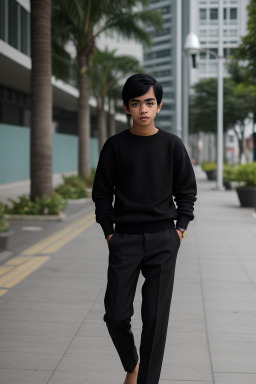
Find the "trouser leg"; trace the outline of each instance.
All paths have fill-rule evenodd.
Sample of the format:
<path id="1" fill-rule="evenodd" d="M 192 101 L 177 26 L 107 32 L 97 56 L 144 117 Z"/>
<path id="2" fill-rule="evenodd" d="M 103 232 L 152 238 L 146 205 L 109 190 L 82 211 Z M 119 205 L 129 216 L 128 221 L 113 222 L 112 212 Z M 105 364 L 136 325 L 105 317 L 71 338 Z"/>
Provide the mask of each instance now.
<path id="1" fill-rule="evenodd" d="M 142 248 L 143 240 L 143 234 L 127 234 L 115 233 L 109 244 L 109 255 L 108 278 L 107 286 L 104 300 L 105 308 L 105 314 L 103 318 L 106 323 L 110 335 L 118 353 L 125 371 L 129 372 L 133 371 L 138 361 L 138 356 L 131 327 L 131 318 L 134 312 L 133 303 L 138 279 L 140 271 L 140 266 L 143 256 Z"/>
<path id="2" fill-rule="evenodd" d="M 180 243 L 178 236 L 174 229 L 168 229 L 168 230 L 145 234 L 145 253 L 142 265 L 142 273 L 145 279 L 142 289 L 142 305 L 141 312 L 143 327 L 141 336 L 140 353 L 140 365 L 137 384 L 157 384 L 159 381 L 161 370 L 165 346 L 169 315 L 173 287 L 176 259 Z"/>

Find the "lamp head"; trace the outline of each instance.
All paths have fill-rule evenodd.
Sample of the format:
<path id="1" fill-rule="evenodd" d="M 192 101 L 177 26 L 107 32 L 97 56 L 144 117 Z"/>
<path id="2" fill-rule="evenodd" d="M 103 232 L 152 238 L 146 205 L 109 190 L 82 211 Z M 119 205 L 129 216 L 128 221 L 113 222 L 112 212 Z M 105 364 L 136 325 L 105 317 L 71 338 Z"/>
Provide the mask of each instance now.
<path id="1" fill-rule="evenodd" d="M 187 35 L 184 47 L 185 52 L 188 54 L 195 54 L 199 52 L 200 50 L 200 43 L 197 35 L 196 34 L 191 32 Z"/>

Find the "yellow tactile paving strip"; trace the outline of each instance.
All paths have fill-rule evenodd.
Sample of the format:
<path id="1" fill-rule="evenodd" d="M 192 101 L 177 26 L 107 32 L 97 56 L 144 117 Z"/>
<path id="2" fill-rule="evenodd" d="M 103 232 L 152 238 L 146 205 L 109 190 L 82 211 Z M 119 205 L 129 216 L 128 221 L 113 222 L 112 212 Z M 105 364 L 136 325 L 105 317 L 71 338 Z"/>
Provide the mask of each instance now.
<path id="1" fill-rule="evenodd" d="M 8 261 L 4 264 L 0 266 L 0 297 L 4 295 L 11 288 L 23 280 L 42 265 L 50 258 L 50 254 L 57 252 L 58 250 L 77 236 L 95 222 L 95 213 L 91 213 L 75 221 L 63 229 L 57 232 L 22 252 L 22 254 Z"/>

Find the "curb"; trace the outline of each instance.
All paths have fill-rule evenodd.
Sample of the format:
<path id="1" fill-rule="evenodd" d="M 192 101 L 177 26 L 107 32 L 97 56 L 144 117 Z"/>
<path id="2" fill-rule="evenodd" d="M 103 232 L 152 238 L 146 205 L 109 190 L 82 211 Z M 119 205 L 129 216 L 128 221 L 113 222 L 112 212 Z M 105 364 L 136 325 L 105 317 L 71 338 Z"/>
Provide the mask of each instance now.
<path id="1" fill-rule="evenodd" d="M 9 214 L 5 214 L 6 219 L 11 220 L 25 220 L 32 221 L 30 220 L 41 221 L 64 221 L 66 217 L 66 214 L 62 213 L 58 215 L 27 215 Z"/>

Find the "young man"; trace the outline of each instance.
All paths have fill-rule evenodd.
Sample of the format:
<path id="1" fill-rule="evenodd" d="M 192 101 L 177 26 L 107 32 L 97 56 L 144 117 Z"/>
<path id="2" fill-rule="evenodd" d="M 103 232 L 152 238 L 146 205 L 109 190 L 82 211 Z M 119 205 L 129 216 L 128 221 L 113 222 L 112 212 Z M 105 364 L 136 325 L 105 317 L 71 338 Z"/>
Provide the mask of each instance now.
<path id="1" fill-rule="evenodd" d="M 109 252 L 108 281 L 104 300 L 105 310 L 104 319 L 125 371 L 127 372 L 124 384 L 157 384 L 159 381 L 165 346 L 177 254 L 182 240 L 187 234 L 188 222 L 194 219 L 193 210 L 197 192 L 194 172 L 187 152 L 179 137 L 155 126 L 154 121 L 162 106 L 162 87 L 153 77 L 143 74 L 137 74 L 130 77 L 124 85 L 122 95 L 125 112 L 131 115 L 133 122 L 132 128 L 123 130 L 106 141 L 101 151 L 93 186 L 92 197 L 96 207 L 96 221 L 101 225 L 108 244 Z M 140 364 L 131 327 L 131 318 L 134 312 L 133 303 L 140 270 L 145 279 L 142 289 L 142 304 L 141 313 L 143 326 L 140 347 Z"/>

